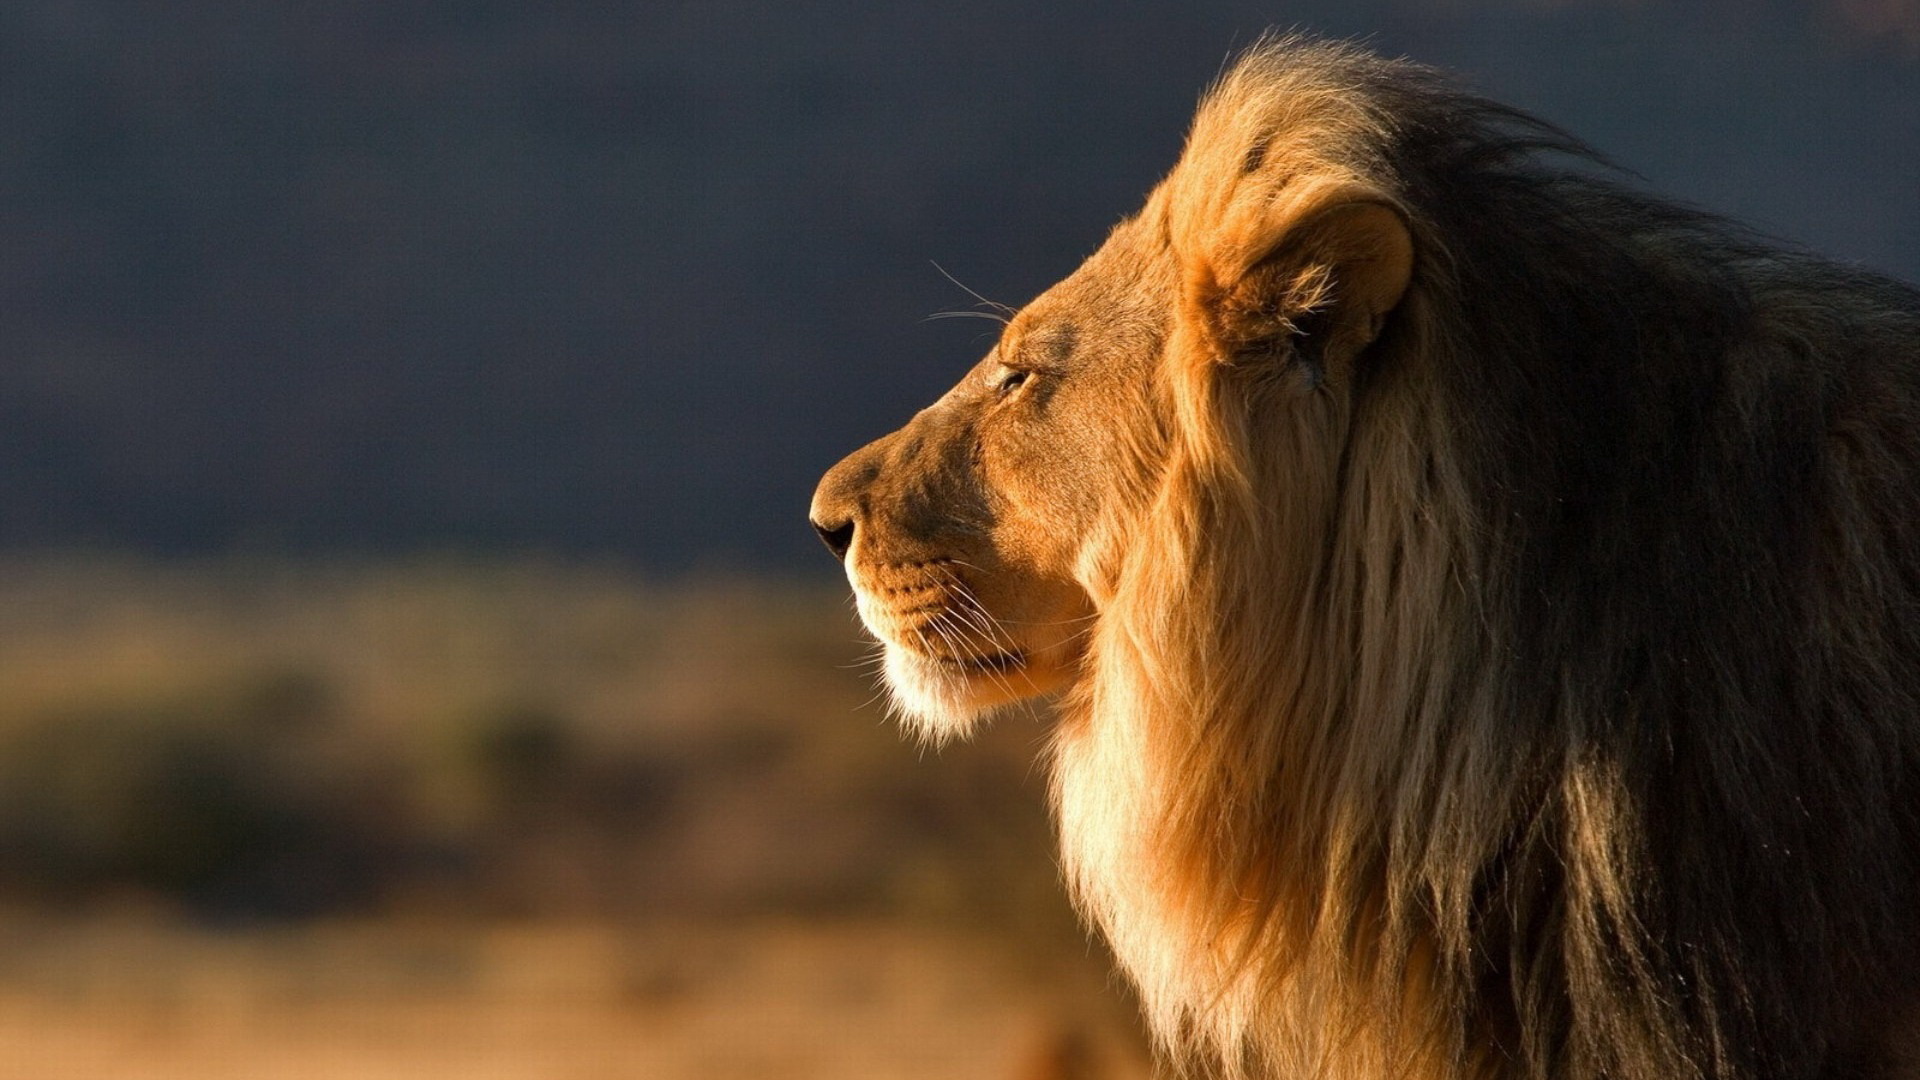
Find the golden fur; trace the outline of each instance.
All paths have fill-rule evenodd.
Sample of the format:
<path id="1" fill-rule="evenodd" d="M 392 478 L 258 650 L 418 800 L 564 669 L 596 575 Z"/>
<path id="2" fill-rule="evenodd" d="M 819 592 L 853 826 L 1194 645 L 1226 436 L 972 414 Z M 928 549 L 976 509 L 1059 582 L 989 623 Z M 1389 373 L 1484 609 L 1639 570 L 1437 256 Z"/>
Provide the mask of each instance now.
<path id="1" fill-rule="evenodd" d="M 1269 40 L 1245 55 L 1204 101 L 1177 167 L 1086 265 L 1015 315 L 994 352 L 938 404 L 832 469 L 816 492 L 812 519 L 847 568 L 902 713 L 932 737 L 958 734 L 1000 703 L 1062 690 L 1053 767 L 1064 860 L 1076 895 L 1139 988 L 1152 1025 L 1176 1062 L 1217 1075 L 1304 1078 L 1812 1078 L 1920 1076 L 1911 1059 L 1920 954 L 1920 297 L 1903 285 L 1756 242 L 1729 225 L 1620 188 L 1551 127 L 1455 89 L 1432 72 L 1336 46 Z"/>

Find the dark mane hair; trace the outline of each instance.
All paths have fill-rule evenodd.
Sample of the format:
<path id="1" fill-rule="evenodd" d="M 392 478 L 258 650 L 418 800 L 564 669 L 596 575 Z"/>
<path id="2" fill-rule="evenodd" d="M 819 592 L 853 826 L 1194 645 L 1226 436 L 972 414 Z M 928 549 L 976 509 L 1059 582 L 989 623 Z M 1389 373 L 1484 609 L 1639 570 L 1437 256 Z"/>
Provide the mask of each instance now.
<path id="1" fill-rule="evenodd" d="M 1920 293 L 1887 278 L 1786 248 L 1721 219 L 1640 193 L 1551 125 L 1462 91 L 1433 71 L 1339 46 L 1269 40 L 1245 55 L 1204 102 L 1183 160 L 1149 204 L 1178 252 L 1203 241 L 1202 197 L 1262 168 L 1364 184 L 1398 209 L 1414 240 L 1411 284 L 1344 388 L 1303 399 L 1215 356 L 1169 357 L 1171 450 L 1143 519 L 1124 523 L 1086 681 L 1071 699 L 1056 771 L 1068 867 L 1084 906 L 1108 930 L 1175 1054 L 1234 1074 L 1659 1079 L 1893 1076 L 1895 1044 L 1920 1033 Z M 1135 780 L 1113 778 L 1119 758 L 1143 762 Z"/>

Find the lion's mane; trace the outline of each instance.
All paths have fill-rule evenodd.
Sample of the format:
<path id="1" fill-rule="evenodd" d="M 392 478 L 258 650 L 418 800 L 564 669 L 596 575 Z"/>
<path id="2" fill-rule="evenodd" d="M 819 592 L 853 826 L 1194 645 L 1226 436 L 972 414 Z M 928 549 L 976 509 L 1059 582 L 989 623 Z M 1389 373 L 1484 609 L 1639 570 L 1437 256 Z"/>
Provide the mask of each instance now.
<path id="1" fill-rule="evenodd" d="M 1205 100 L 1182 160 L 1149 205 L 1180 249 L 1183 214 L 1257 157 L 1341 170 L 1393 195 L 1415 238 L 1413 281 L 1379 339 L 1355 362 L 1349 395 L 1281 398 L 1261 376 L 1218 366 L 1196 334 L 1172 333 L 1156 408 L 1125 421 L 1154 471 L 1113 481 L 1129 492 L 1090 559 L 1101 617 L 1056 743 L 1055 785 L 1067 870 L 1085 910 L 1107 931 L 1174 1056 L 1240 1073 L 1304 1077 L 1539 1077 L 1625 1080 L 1866 1075 L 1887 1067 L 1869 1046 L 1915 1000 L 1920 891 L 1920 296 L 1900 284 L 1760 241 L 1723 221 L 1632 192 L 1560 132 L 1413 66 L 1334 46 L 1268 41 L 1244 57 Z"/>

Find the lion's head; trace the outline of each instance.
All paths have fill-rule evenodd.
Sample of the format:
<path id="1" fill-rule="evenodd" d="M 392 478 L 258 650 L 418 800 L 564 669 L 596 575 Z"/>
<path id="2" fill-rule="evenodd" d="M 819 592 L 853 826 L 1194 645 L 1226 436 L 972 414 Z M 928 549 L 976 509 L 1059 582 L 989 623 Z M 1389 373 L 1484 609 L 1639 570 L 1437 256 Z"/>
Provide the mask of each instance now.
<path id="1" fill-rule="evenodd" d="M 996 705 L 1062 688 L 1079 674 L 1098 610 L 1151 508 L 1183 410 L 1210 406 L 1179 394 L 1179 384 L 1213 379 L 1208 369 L 1234 367 L 1247 392 L 1273 397 L 1275 405 L 1322 413 L 1344 409 L 1353 359 L 1374 340 L 1408 284 L 1412 248 L 1406 224 L 1390 193 L 1373 186 L 1353 164 L 1309 160 L 1311 131 L 1273 141 L 1257 130 L 1214 131 L 1205 125 L 1195 133 L 1197 152 L 1073 274 L 1011 316 L 996 347 L 949 392 L 903 427 L 840 462 L 819 484 L 811 514 L 816 530 L 847 567 L 863 619 L 885 648 L 887 680 L 902 714 L 936 737 L 961 732 Z M 1215 109 L 1212 127 L 1247 127 L 1247 117 Z"/>
<path id="2" fill-rule="evenodd" d="M 1124 226 L 1087 266 L 1012 317 L 997 347 L 951 390 L 898 431 L 855 452 L 826 475 L 814 498 L 812 520 L 831 549 L 845 561 L 863 619 L 886 648 L 886 677 L 901 711 L 935 738 L 963 731 L 986 709 L 1067 685 L 1080 668 L 1097 587 L 1087 579 L 1090 540 L 1111 520 L 1122 477 L 1145 477 L 1141 454 L 1159 455 L 1151 377 L 1167 332 L 1175 279 L 1162 241 L 1138 223 Z"/>
<path id="3" fill-rule="evenodd" d="M 1230 1074 L 1328 1077 L 1745 1078 L 1895 1074 L 1888 1034 L 1920 1003 L 1920 689 L 1920 297 L 1898 283 L 1771 247 L 1718 220 L 1622 188 L 1547 124 L 1459 91 L 1433 72 L 1341 47 L 1270 41 L 1250 51 L 1206 98 L 1174 170 L 1080 269 L 1012 316 L 994 350 L 943 399 L 828 472 L 812 504 L 815 527 L 845 564 L 901 712 L 932 737 L 955 735 L 1004 702 L 1063 690 L 1052 768 L 1065 866 L 1079 902 L 1110 939 L 1167 1047 Z"/>

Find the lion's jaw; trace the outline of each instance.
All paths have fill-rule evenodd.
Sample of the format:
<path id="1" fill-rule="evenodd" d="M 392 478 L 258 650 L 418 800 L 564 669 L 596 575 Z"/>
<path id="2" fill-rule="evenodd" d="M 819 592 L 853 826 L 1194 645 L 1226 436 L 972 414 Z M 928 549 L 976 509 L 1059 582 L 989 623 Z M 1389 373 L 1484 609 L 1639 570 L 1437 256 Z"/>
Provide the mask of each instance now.
<path id="1" fill-rule="evenodd" d="M 979 720 L 1000 707 L 1057 690 L 1071 681 L 1079 666 L 1082 636 L 1074 630 L 1088 618 L 1075 589 L 1057 587 L 1022 596 L 1012 615 L 989 607 L 982 597 L 995 595 L 1011 582 L 990 578 L 959 558 L 938 556 L 904 563 L 871 562 L 851 557 L 846 565 L 861 619 L 882 647 L 884 679 L 897 714 L 921 736 L 936 741 L 967 734 Z"/>

